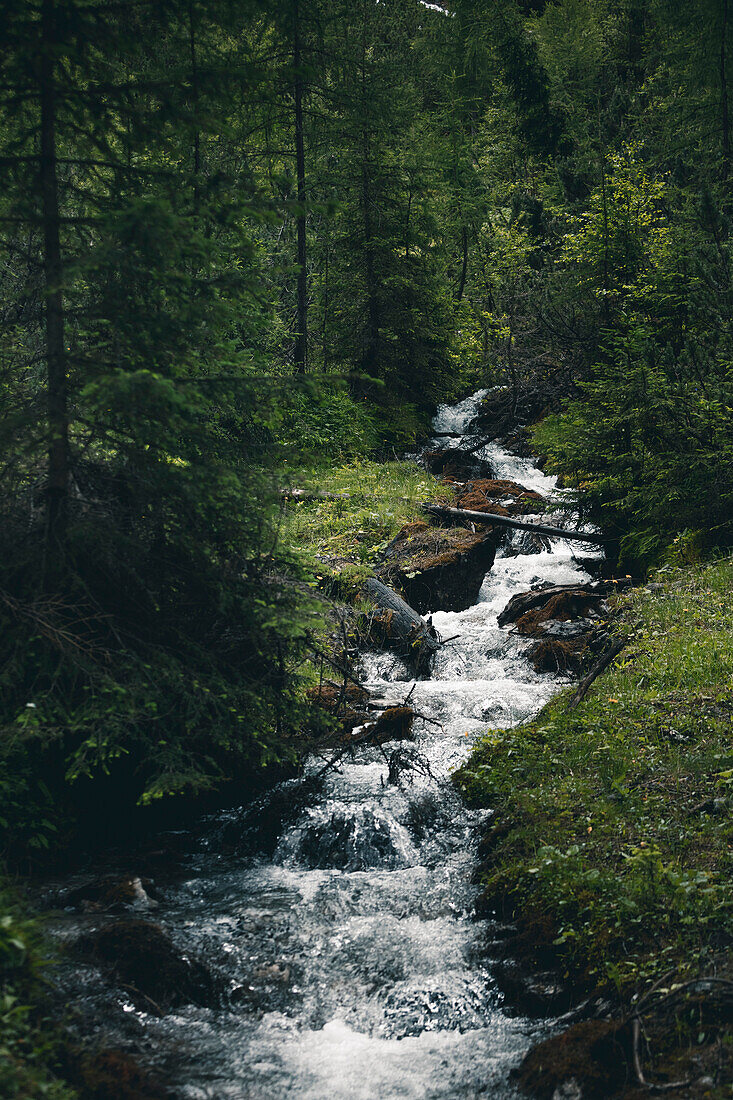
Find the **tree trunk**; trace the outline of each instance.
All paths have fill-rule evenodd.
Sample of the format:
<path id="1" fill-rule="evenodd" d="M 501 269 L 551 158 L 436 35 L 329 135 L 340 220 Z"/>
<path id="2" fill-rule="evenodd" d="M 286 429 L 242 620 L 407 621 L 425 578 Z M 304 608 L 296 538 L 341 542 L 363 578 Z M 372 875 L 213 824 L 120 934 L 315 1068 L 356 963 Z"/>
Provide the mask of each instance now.
<path id="1" fill-rule="evenodd" d="M 330 239 L 330 231 L 328 225 L 324 229 L 324 243 L 322 313 L 322 367 L 324 373 L 328 373 L 330 364 L 329 335 L 330 286 L 329 277 Z"/>
<path id="2" fill-rule="evenodd" d="M 294 74 L 295 128 L 298 217 L 297 215 L 297 263 L 298 267 L 297 288 L 297 327 L 294 356 L 295 369 L 297 373 L 303 374 L 307 371 L 308 349 L 307 318 L 307 256 L 306 233 L 306 192 L 303 111 L 303 79 L 302 72 L 300 11 L 299 0 L 293 0 L 293 52 Z"/>
<path id="3" fill-rule="evenodd" d="M 433 657 L 442 644 L 429 622 L 424 619 L 392 589 L 375 578 L 370 578 L 363 584 L 363 591 L 382 611 L 388 612 L 390 617 L 388 634 L 390 647 L 411 664 L 419 675 L 430 675 Z"/>
<path id="4" fill-rule="evenodd" d="M 468 243 L 467 228 L 464 224 L 462 227 L 462 267 L 459 285 L 455 301 L 460 302 L 463 296 L 467 275 L 468 253 Z"/>
<path id="5" fill-rule="evenodd" d="M 723 179 L 728 179 L 730 169 L 731 145 L 729 110 L 727 78 L 727 48 L 728 0 L 723 1 L 720 60 L 721 102 L 723 163 Z"/>
<path id="6" fill-rule="evenodd" d="M 40 151 L 40 182 L 44 244 L 45 338 L 45 352 L 47 375 L 47 408 L 49 441 L 48 462 L 47 567 L 52 571 L 58 563 L 66 536 L 70 461 L 64 307 L 62 287 L 63 273 L 60 238 L 60 221 L 56 137 L 56 97 L 54 63 L 54 50 L 56 35 L 54 0 L 43 0 L 41 14 L 40 103 L 41 108 Z"/>
<path id="7" fill-rule="evenodd" d="M 363 121 L 362 140 L 362 199 L 365 251 L 365 273 L 367 304 L 367 335 L 364 359 L 364 366 L 368 374 L 374 375 L 379 361 L 379 345 L 381 321 L 376 278 L 371 209 L 372 200 L 370 166 L 371 149 L 369 125 L 369 110 L 367 100 L 367 81 L 366 77 L 367 55 L 367 10 L 365 5 L 363 11 L 363 24 L 361 70 L 361 104 Z"/>
<path id="8" fill-rule="evenodd" d="M 194 111 L 198 111 L 198 76 L 195 33 L 194 10 L 193 2 L 189 6 L 189 38 L 192 87 Z M 200 167 L 200 134 L 197 126 L 194 135 L 193 162 L 193 192 L 194 216 L 198 217 L 200 202 L 200 185 L 199 181 Z"/>

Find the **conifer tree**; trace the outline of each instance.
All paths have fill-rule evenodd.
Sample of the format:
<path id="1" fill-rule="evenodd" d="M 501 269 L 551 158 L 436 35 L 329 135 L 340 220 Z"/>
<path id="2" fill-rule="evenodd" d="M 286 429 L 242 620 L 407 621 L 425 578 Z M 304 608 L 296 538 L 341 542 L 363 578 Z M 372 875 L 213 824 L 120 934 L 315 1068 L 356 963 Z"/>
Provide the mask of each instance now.
<path id="1" fill-rule="evenodd" d="M 259 353 L 272 313 L 260 297 L 255 229 L 260 216 L 243 174 L 226 159 L 213 160 L 228 96 L 246 77 L 227 5 L 172 2 L 151 10 L 65 0 L 15 0 L 8 12 L 9 50 L 3 55 L 2 154 L 7 182 L 3 197 L 5 278 L 22 292 L 5 314 L 2 375 L 6 398 L 16 399 L 3 436 L 3 560 L 0 570 L 3 624 L 2 723 L 8 734 L 27 729 L 25 702 L 35 700 L 33 734 L 44 754 L 60 729 L 65 767 L 71 777 L 116 770 L 120 792 L 148 798 L 187 787 L 194 789 L 277 756 L 296 701 L 296 678 L 287 673 L 306 629 L 292 588 L 274 576 L 271 481 L 267 452 L 269 396 Z M 7 736 L 4 749 L 23 753 L 23 741 Z"/>

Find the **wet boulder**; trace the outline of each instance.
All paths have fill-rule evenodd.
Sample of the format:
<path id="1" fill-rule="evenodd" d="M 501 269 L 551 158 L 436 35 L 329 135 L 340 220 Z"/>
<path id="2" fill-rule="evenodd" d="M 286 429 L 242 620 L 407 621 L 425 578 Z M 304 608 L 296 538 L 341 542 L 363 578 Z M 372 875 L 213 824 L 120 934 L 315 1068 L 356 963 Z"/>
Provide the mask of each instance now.
<path id="1" fill-rule="evenodd" d="M 77 886 L 61 891 L 57 896 L 57 902 L 61 907 L 78 909 L 84 912 L 120 912 L 128 909 L 140 911 L 156 909 L 160 903 L 161 897 L 151 879 L 135 875 L 117 875 L 90 879 Z"/>
<path id="2" fill-rule="evenodd" d="M 605 595 L 614 590 L 613 582 L 596 582 L 589 584 L 544 587 L 514 596 L 498 617 L 499 626 L 514 624 L 518 634 L 540 639 L 526 654 L 535 670 L 541 672 L 579 674 L 607 643 L 608 637 L 605 622 L 612 612 Z"/>
<path id="3" fill-rule="evenodd" d="M 126 1051 L 109 1048 L 94 1050 L 87 1050 L 68 1047 L 62 1054 L 64 1078 L 89 1100 L 172 1100 L 172 1093 L 156 1075 L 140 1064 L 134 1055 Z"/>
<path id="4" fill-rule="evenodd" d="M 412 865 L 414 853 L 408 831 L 382 810 L 368 806 L 352 807 L 332 804 L 307 811 L 301 823 L 282 843 L 280 853 L 283 861 L 291 860 L 310 869 L 336 869 L 348 871 L 361 871 L 373 868 L 392 869 Z"/>
<path id="5" fill-rule="evenodd" d="M 141 1008 L 148 1011 L 152 1008 L 161 1014 L 184 1004 L 210 1005 L 217 1000 L 214 980 L 208 968 L 200 961 L 185 954 L 158 924 L 136 919 L 114 921 L 83 937 L 77 944 L 77 951 L 108 968 Z"/>
<path id="6" fill-rule="evenodd" d="M 274 786 L 244 807 L 231 811 L 213 833 L 210 843 L 212 849 L 220 853 L 232 851 L 247 855 L 261 854 L 271 857 L 275 851 L 282 835 L 319 796 L 321 787 L 317 777 L 307 776 L 283 781 Z"/>
<path id="7" fill-rule="evenodd" d="M 547 1017 L 560 1014 L 569 1010 L 573 1002 L 573 991 L 560 980 L 558 973 L 553 970 L 539 971 L 511 957 L 494 965 L 493 972 L 498 987 L 505 997 L 505 1006 L 508 1012 L 537 1017 Z"/>
<path id="8" fill-rule="evenodd" d="M 550 537 L 531 530 L 514 530 L 508 532 L 503 549 L 504 557 L 513 557 L 523 555 L 531 555 L 551 550 L 552 543 Z"/>
<path id="9" fill-rule="evenodd" d="M 569 591 L 552 596 L 546 603 L 520 616 L 515 622 L 517 632 L 524 635 L 539 636 L 548 633 L 555 636 L 566 637 L 577 637 L 593 628 L 596 621 L 609 611 L 608 606 L 603 598 L 591 593 Z"/>
<path id="10" fill-rule="evenodd" d="M 433 610 L 460 611 L 472 606 L 476 601 L 485 576 L 493 565 L 498 540 L 494 534 L 475 533 L 462 528 L 440 528 L 418 521 L 404 527 L 383 553 L 379 569 L 382 580 L 398 589 L 408 604 L 420 614 Z"/>
<path id="11" fill-rule="evenodd" d="M 519 633 L 530 635 L 540 635 L 546 632 L 547 624 L 589 617 L 597 618 L 609 611 L 605 599 L 614 586 L 602 582 L 589 584 L 554 586 L 547 587 L 514 595 L 497 619 L 500 627 L 515 623 Z"/>
<path id="12" fill-rule="evenodd" d="M 463 482 L 477 478 L 492 478 L 493 469 L 489 461 L 474 454 L 469 451 L 458 448 L 446 448 L 423 453 L 423 458 L 430 472 L 437 476 L 459 482 Z"/>
<path id="13" fill-rule="evenodd" d="M 505 479 L 493 479 L 483 478 L 467 482 L 458 495 L 457 507 L 475 511 L 506 516 L 511 515 L 524 515 L 536 511 L 544 502 L 543 496 L 532 490 L 528 490 L 519 484 Z"/>
<path id="14" fill-rule="evenodd" d="M 535 1045 L 512 1075 L 526 1092 L 539 1100 L 551 1100 L 555 1097 L 581 1097 L 587 1100 L 604 1100 L 625 1090 L 634 1079 L 632 1064 L 631 1027 L 616 1020 L 586 1020 L 575 1024 L 570 1029 Z"/>

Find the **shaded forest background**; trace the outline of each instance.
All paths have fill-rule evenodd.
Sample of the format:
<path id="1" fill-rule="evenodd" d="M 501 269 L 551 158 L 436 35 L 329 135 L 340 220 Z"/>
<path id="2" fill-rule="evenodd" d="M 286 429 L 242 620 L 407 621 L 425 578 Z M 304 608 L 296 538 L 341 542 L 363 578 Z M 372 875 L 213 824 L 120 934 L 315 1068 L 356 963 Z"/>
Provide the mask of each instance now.
<path id="1" fill-rule="evenodd" d="M 290 734 L 304 721 L 309 646 L 319 618 L 299 552 L 280 537 L 278 491 L 307 466 L 404 453 L 425 437 L 437 403 L 497 385 L 496 425 L 533 424 L 535 445 L 567 485 L 581 490 L 585 514 L 612 536 L 625 569 L 639 572 L 671 553 L 692 556 L 730 545 L 733 535 L 730 33 L 728 0 L 457 0 L 436 6 L 412 0 L 155 0 L 4 0 L 5 49 L 0 60 L 0 270 L 2 337 L 0 348 L 0 803 L 6 855 L 63 843 L 79 807 L 153 802 L 164 795 L 201 792 L 289 757 Z"/>

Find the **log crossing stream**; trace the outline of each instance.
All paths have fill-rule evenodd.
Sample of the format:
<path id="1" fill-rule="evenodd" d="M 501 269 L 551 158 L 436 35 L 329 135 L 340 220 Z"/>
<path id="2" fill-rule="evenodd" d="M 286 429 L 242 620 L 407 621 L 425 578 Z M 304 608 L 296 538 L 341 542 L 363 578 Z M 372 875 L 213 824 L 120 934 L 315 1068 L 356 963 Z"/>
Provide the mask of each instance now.
<path id="1" fill-rule="evenodd" d="M 516 1097 L 509 1074 L 545 1025 L 505 1013 L 484 945 L 491 939 L 485 923 L 472 918 L 476 888 L 470 884 L 481 815 L 466 811 L 449 783 L 450 772 L 466 758 L 473 740 L 492 728 L 514 725 L 532 717 L 567 680 L 534 672 L 525 655 L 530 641 L 498 626 L 497 617 L 512 595 L 540 582 L 563 584 L 588 580 L 571 543 L 553 538 L 548 549 L 536 553 L 523 531 L 507 531 L 475 605 L 457 614 L 433 608 L 433 623 L 443 637 L 457 637 L 437 653 L 431 678 L 413 682 L 406 666 L 392 655 L 364 654 L 362 674 L 375 701 L 398 704 L 410 693 L 416 710 L 441 724 L 416 722 L 418 756 L 399 787 L 387 782 L 387 765 L 377 749 L 367 748 L 311 788 L 285 783 L 252 808 L 215 814 L 195 831 L 168 838 L 179 854 L 176 870 L 161 875 L 166 900 L 153 915 L 175 942 L 210 966 L 223 990 L 217 1008 L 186 1005 L 161 1016 L 132 1002 L 125 989 L 112 989 L 93 964 L 66 964 L 56 978 L 83 1031 L 95 1030 L 117 1044 L 135 1050 L 161 1070 L 180 1100 L 462 1100 Z M 546 496 L 555 491 L 555 481 L 494 442 L 479 453 L 491 463 L 494 477 L 515 481 Z M 484 391 L 452 407 L 441 407 L 434 423 L 436 438 L 451 437 L 451 447 L 476 448 L 470 427 Z M 57 936 L 70 940 L 107 918 L 65 912 L 52 920 Z"/>

